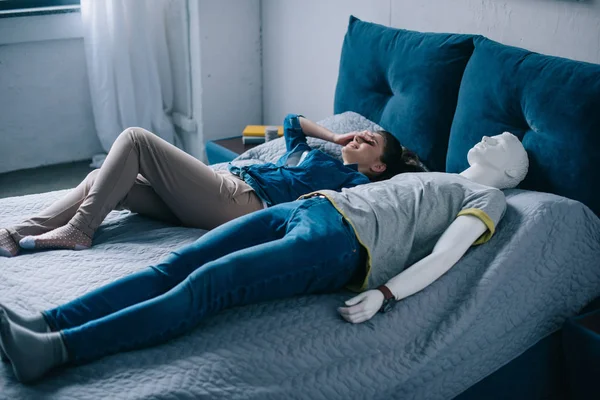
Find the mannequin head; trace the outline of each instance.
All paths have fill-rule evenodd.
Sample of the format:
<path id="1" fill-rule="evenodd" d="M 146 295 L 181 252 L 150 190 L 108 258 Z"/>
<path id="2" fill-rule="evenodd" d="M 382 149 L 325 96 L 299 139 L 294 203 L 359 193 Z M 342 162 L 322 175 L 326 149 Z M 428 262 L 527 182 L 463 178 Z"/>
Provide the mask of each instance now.
<path id="1" fill-rule="evenodd" d="M 525 177 L 527 173 L 529 164 L 527 153 L 520 141 L 516 136 L 508 132 L 502 134 L 490 137 L 484 136 L 481 141 L 469 150 L 467 157 L 470 167 L 461 174 L 466 176 L 470 179 L 483 184 L 501 189 L 512 188 L 517 186 Z"/>

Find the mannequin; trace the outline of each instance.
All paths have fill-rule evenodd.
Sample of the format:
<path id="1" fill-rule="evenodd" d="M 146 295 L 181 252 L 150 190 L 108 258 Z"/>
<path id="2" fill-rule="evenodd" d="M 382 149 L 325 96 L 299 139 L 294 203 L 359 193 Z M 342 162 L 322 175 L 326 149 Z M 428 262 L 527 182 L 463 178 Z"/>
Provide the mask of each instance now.
<path id="1" fill-rule="evenodd" d="M 446 230 L 436 243 L 432 253 L 394 277 L 385 284 L 397 301 L 409 296 L 425 288 L 450 269 L 466 252 L 469 248 L 487 229 L 484 223 L 474 216 L 465 215 L 458 217 Z M 470 167 L 464 171 L 460 175 L 474 182 L 500 189 L 516 187 L 526 176 L 529 164 L 526 151 L 517 137 L 507 131 L 502 134 L 491 137 L 486 136 L 468 152 L 468 160 Z M 352 323 L 359 323 L 370 319 L 381 307 L 384 300 L 384 293 L 380 290 L 369 290 L 348 300 L 345 307 L 337 308 L 343 318 Z"/>
<path id="2" fill-rule="evenodd" d="M 527 154 L 518 139 L 509 133 L 485 138 L 468 153 L 469 168 L 461 174 L 431 173 L 404 173 L 385 181 L 367 184 L 338 192 L 323 190 L 304 196 L 298 201 L 282 204 L 241 217 L 210 231 L 193 243 L 176 250 L 160 263 L 101 287 L 64 305 L 29 316 L 22 315 L 0 303 L 0 345 L 17 378 L 24 383 L 40 379 L 57 366 L 89 362 L 114 353 L 152 346 L 177 337 L 191 330 L 205 317 L 226 308 L 298 295 L 333 292 L 345 287 L 362 293 L 346 301 L 346 306 L 338 309 L 342 318 L 353 323 L 365 322 L 381 309 L 387 291 L 398 301 L 424 288 L 452 267 L 472 244 L 482 243 L 490 238 L 505 209 L 504 194 L 498 189 L 516 186 L 524 177 L 528 168 Z M 404 219 L 419 212 L 422 217 L 415 224 Z M 402 258 L 412 250 L 417 262 Z M 403 233 L 414 239 L 404 240 Z M 398 226 L 396 220 L 406 225 Z"/>

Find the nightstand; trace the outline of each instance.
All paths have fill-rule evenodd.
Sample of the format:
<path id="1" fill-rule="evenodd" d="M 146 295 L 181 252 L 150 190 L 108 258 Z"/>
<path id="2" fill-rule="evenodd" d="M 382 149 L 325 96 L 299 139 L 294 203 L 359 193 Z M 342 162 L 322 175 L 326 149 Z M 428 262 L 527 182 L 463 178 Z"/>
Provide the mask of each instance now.
<path id="1" fill-rule="evenodd" d="M 206 143 L 206 153 L 209 165 L 225 162 L 229 162 L 244 152 L 259 145 L 257 144 L 253 144 L 243 145 L 242 136 L 209 141 Z"/>
<path id="2" fill-rule="evenodd" d="M 570 318 L 568 318 L 563 326 L 563 348 L 568 374 L 571 395 L 570 399 L 575 400 L 580 400 L 598 398 L 598 377 L 600 377 L 600 309 L 598 309 Z"/>

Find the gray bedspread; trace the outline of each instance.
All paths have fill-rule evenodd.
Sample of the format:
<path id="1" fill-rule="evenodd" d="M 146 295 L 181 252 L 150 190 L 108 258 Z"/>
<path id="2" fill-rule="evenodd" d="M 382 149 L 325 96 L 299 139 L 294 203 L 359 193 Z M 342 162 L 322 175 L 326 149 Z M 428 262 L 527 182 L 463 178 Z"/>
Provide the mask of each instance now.
<path id="1" fill-rule="evenodd" d="M 158 347 L 111 356 L 90 364 L 62 369 L 32 387 L 18 384 L 7 365 L 0 366 L 0 399 L 243 399 L 450 399 L 518 356 L 535 343 L 560 328 L 564 320 L 600 294 L 600 220 L 583 204 L 550 194 L 508 190 L 506 213 L 490 243 L 470 249 L 463 259 L 445 275 L 424 290 L 400 302 L 390 314 L 379 314 L 365 323 L 354 325 L 344 321 L 335 309 L 353 294 L 345 291 L 333 294 L 305 296 L 229 309 L 205 320 L 193 332 Z M 0 300 L 26 313 L 58 305 L 106 283 L 157 262 L 171 250 L 199 238 L 203 231 L 169 226 L 126 212 L 112 212 L 97 233 L 92 249 L 80 252 L 62 251 L 30 253 L 11 259 L 0 258 Z M 0 200 L 0 226 L 8 226 L 50 204 L 62 191 Z"/>
<path id="2" fill-rule="evenodd" d="M 335 308 L 351 295 L 347 292 L 325 295 L 305 296 L 227 310 L 206 320 L 190 334 L 159 347 L 112 356 L 84 366 L 65 369 L 34 386 L 21 386 L 6 366 L 0 366 L 0 399 L 31 398 L 90 399 L 94 398 L 203 399 L 449 399 L 508 362 L 542 338 L 560 328 L 561 323 L 600 293 L 600 221 L 580 203 L 541 193 L 508 191 L 508 209 L 490 243 L 471 249 L 455 267 L 425 290 L 401 302 L 392 312 L 355 326 L 339 318 Z M 79 252 L 59 251 L 26 254 L 13 259 L 0 259 L 0 300 L 28 312 L 58 305 L 101 285 L 156 262 L 174 248 L 194 240 L 203 233 L 199 230 L 171 227 L 125 212 L 113 212 L 97 234 L 93 249 Z M 45 206 L 62 192 L 0 200 L 0 226 L 9 225 Z"/>

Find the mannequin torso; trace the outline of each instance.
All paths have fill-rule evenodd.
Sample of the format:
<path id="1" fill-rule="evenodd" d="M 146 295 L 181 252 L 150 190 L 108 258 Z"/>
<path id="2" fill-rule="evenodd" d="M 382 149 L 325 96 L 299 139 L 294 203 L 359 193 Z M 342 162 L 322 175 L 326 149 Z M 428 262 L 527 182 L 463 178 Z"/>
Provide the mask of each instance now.
<path id="1" fill-rule="evenodd" d="M 477 212 L 469 214 L 459 214 L 445 229 L 433 247 L 432 252 L 390 279 L 385 284 L 393 294 L 396 300 L 400 300 L 421 290 L 430 284 L 451 268 L 478 239 L 487 232 L 491 233 L 488 219 L 493 220 L 495 226 L 501 216 L 494 220 L 483 209 Z M 491 137 L 485 137 L 469 151 L 468 158 L 470 167 L 459 175 L 469 181 L 487 187 L 492 192 L 496 189 L 502 189 L 516 186 L 525 177 L 528 167 L 527 153 L 516 136 L 507 132 Z M 343 317 L 350 322 L 357 323 L 362 322 L 370 318 L 379 310 L 384 299 L 383 293 L 378 290 L 368 290 L 346 302 L 347 307 L 337 309 Z M 331 193 L 327 193 L 331 201 L 340 209 Z M 357 234 L 361 228 L 353 225 Z M 380 225 L 390 221 L 379 221 Z M 394 184 L 393 178 L 387 184 Z M 352 216 L 346 216 L 352 223 Z"/>

